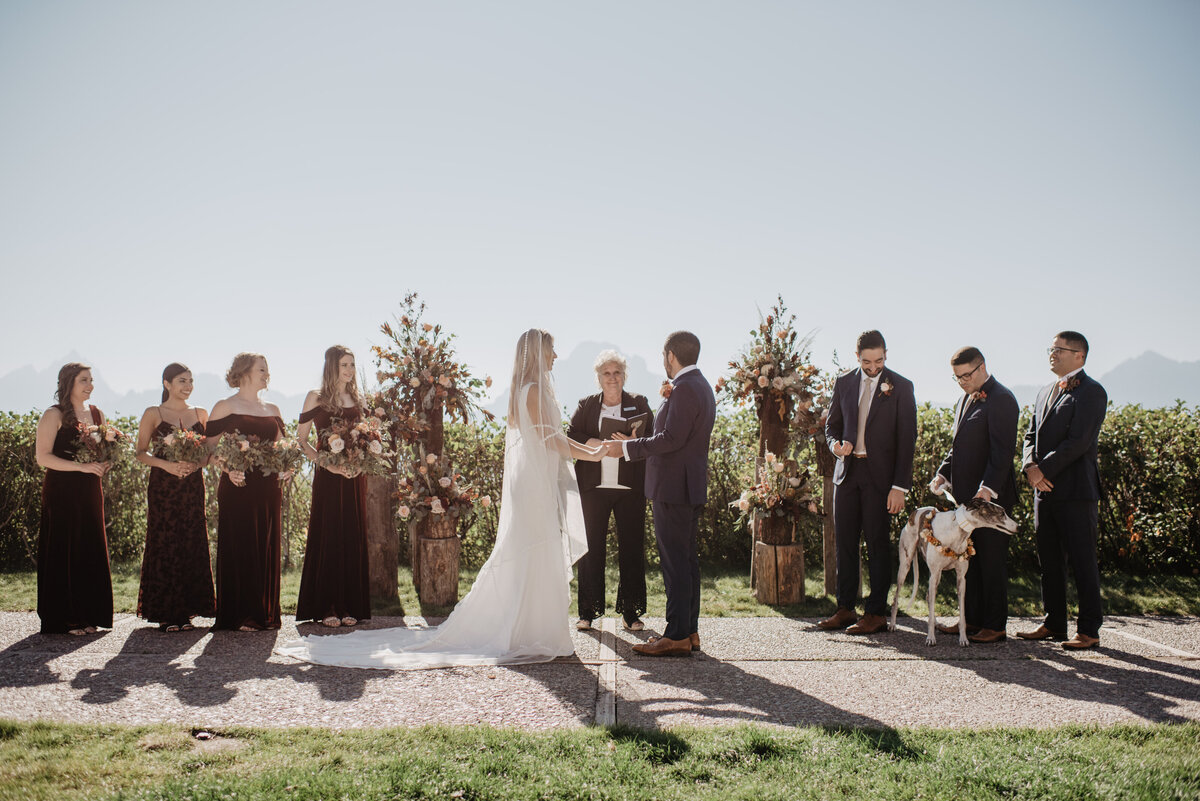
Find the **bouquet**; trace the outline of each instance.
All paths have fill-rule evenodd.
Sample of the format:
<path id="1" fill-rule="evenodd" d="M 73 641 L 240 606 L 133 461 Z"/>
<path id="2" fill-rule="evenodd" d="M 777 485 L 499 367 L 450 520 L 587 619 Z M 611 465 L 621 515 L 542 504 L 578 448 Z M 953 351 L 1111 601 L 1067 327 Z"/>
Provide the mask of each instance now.
<path id="1" fill-rule="evenodd" d="M 453 518 L 468 519 L 474 516 L 476 501 L 481 508 L 488 508 L 492 502 L 490 496 L 484 495 L 458 473 L 454 472 L 448 459 L 444 456 L 425 452 L 421 446 L 420 457 L 410 464 L 408 474 L 400 477 L 397 497 L 399 504 L 397 516 L 406 521 L 414 517 L 419 520 L 429 515 L 447 515 Z"/>
<path id="2" fill-rule="evenodd" d="M 77 435 L 74 459 L 80 463 L 94 463 L 113 462 L 129 454 L 131 441 L 129 436 L 113 426 L 105 424 L 88 424 L 81 421 L 76 423 Z"/>
<path id="3" fill-rule="evenodd" d="M 236 431 L 223 433 L 216 449 L 216 456 L 222 463 L 226 471 L 246 472 L 256 470 L 265 476 L 297 470 L 303 463 L 303 454 L 296 438 L 282 437 L 274 441 L 263 440 L 256 435 L 246 435 Z"/>
<path id="4" fill-rule="evenodd" d="M 383 415 L 372 412 L 353 425 L 341 418 L 333 418 L 329 427 L 319 431 L 317 464 L 324 467 L 340 467 L 347 470 L 351 477 L 363 474 L 374 475 L 384 475 L 390 471 L 386 459 L 392 455 L 383 449 Z"/>
<path id="5" fill-rule="evenodd" d="M 175 428 L 168 434 L 155 442 L 152 455 L 170 462 L 202 464 L 206 454 L 205 444 L 206 436 L 191 429 L 183 428 Z"/>
<path id="6" fill-rule="evenodd" d="M 747 521 L 756 510 L 764 516 L 773 516 L 794 520 L 804 513 L 818 514 L 819 510 L 815 502 L 807 468 L 801 467 L 796 461 L 780 459 L 773 453 L 767 452 L 762 464 L 757 482 L 741 494 L 738 500 L 729 505 L 741 511 L 741 521 Z"/>

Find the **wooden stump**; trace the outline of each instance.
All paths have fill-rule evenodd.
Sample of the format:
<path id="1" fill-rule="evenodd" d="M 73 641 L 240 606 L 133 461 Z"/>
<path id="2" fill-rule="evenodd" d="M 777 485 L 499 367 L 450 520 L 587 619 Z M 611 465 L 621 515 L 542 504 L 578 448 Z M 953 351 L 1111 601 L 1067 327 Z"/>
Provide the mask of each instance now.
<path id="1" fill-rule="evenodd" d="M 460 542 L 456 533 L 457 519 L 444 515 L 431 515 L 424 520 L 421 532 L 416 539 L 416 561 L 420 566 L 420 574 L 413 577 L 421 603 L 436 606 L 450 606 L 457 602 L 460 552 Z"/>
<path id="2" fill-rule="evenodd" d="M 392 496 L 395 490 L 395 479 L 391 476 L 368 476 L 366 482 L 366 517 L 370 596 L 391 601 L 398 597 L 398 583 L 397 578 L 399 547 L 392 506 Z"/>
<path id="3" fill-rule="evenodd" d="M 760 603 L 772 605 L 800 604 L 804 599 L 804 562 L 803 547 L 801 543 L 782 545 L 775 545 L 760 541 L 755 543 L 754 558 L 755 569 L 758 579 L 755 596 Z"/>

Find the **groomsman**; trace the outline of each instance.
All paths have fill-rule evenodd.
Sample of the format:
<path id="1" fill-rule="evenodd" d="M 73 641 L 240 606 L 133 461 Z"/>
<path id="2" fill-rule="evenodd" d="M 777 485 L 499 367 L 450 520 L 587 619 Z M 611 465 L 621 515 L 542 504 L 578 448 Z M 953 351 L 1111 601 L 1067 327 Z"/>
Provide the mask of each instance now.
<path id="1" fill-rule="evenodd" d="M 885 367 L 886 347 L 883 335 L 875 329 L 859 335 L 855 352 L 860 366 L 836 380 L 825 432 L 830 449 L 838 459 L 833 480 L 835 486 L 833 500 L 837 574 L 837 610 L 833 616 L 817 624 L 826 631 L 847 628 L 850 634 L 870 634 L 885 629 L 887 596 L 894 571 L 891 558 L 890 517 L 903 511 L 906 494 L 911 487 L 916 435 L 916 412 L 913 383 Z M 861 540 L 866 540 L 870 586 L 861 621 L 854 613 L 860 585 L 859 554 Z"/>
<path id="2" fill-rule="evenodd" d="M 1014 394 L 989 374 L 983 354 L 976 347 L 963 347 L 954 353 L 950 361 L 955 380 L 964 392 L 956 407 L 952 445 L 929 487 L 935 495 L 950 489 L 961 503 L 972 497 L 997 503 L 1011 516 L 1017 498 L 1014 459 L 1016 449 L 1019 407 Z M 996 643 L 1006 639 L 1007 605 L 1007 565 L 1008 533 L 990 528 L 976 528 L 971 536 L 976 550 L 967 567 L 964 612 L 969 639 L 976 643 Z M 953 626 L 938 625 L 940 632 L 958 634 L 957 620 Z"/>
<path id="3" fill-rule="evenodd" d="M 1098 437 L 1107 409 L 1107 394 L 1103 387 L 1083 371 L 1089 348 L 1086 338 L 1076 331 L 1059 332 L 1048 351 L 1050 367 L 1059 380 L 1040 391 L 1030 425 L 1024 439 L 1023 469 L 1035 492 L 1034 510 L 1045 619 L 1035 631 L 1017 633 L 1020 638 L 1067 640 L 1066 576 L 1068 564 L 1072 571 L 1079 601 L 1077 633 L 1062 646 L 1073 651 L 1098 647 L 1102 615 L 1097 554 L 1099 481 L 1098 458 Z"/>

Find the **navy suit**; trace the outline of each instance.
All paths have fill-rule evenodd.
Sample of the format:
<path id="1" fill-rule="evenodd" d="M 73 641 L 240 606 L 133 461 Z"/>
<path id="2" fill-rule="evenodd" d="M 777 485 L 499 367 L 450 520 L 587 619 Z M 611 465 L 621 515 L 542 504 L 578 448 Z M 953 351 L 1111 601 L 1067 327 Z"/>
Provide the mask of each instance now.
<path id="1" fill-rule="evenodd" d="M 834 472 L 834 514 L 837 570 L 837 604 L 839 608 L 854 610 L 859 590 L 859 538 L 866 541 L 869 566 L 870 592 L 864 606 L 865 613 L 882 616 L 887 612 L 887 595 L 894 572 L 891 565 L 890 518 L 886 508 L 887 495 L 893 486 L 906 490 L 911 488 L 916 435 L 916 407 L 912 382 L 885 367 L 878 379 L 868 414 L 864 435 L 866 459 L 852 455 L 839 459 Z M 830 448 L 841 441 L 853 443 L 857 440 L 858 411 L 862 372 L 859 368 L 845 373 L 836 380 L 825 431 Z M 884 385 L 890 386 L 890 392 L 883 392 Z"/>
<path id="2" fill-rule="evenodd" d="M 1101 490 L 1098 465 L 1098 437 L 1107 409 L 1107 394 L 1103 387 L 1082 370 L 1068 380 L 1068 386 L 1052 404 L 1051 397 L 1056 384 L 1049 385 L 1039 393 L 1030 426 L 1025 436 L 1022 462 L 1025 467 L 1035 463 L 1054 487 L 1050 492 L 1035 491 L 1034 511 L 1038 551 L 1042 569 L 1042 592 L 1046 616 L 1044 626 L 1055 632 L 1065 633 L 1067 629 L 1066 575 L 1068 563 L 1074 575 L 1079 602 L 1078 632 L 1098 638 L 1102 617 L 1097 555 L 1098 505 Z"/>
<path id="3" fill-rule="evenodd" d="M 963 504 L 985 486 L 998 496 L 993 500 L 1011 514 L 1017 498 L 1014 461 L 1017 439 L 1019 405 L 1013 393 L 990 376 L 978 391 L 985 397 L 972 400 L 964 415 L 963 410 L 970 396 L 964 394 L 955 407 L 955 426 L 951 448 L 937 473 L 946 479 L 958 501 Z M 963 611 L 968 626 L 1004 631 L 1007 623 L 1007 565 L 1008 533 L 992 528 L 976 528 L 971 536 L 977 552 L 969 562 Z"/>
<path id="4" fill-rule="evenodd" d="M 667 596 L 665 638 L 682 641 L 697 632 L 700 606 L 700 576 L 697 545 L 699 515 L 707 496 L 709 442 L 715 418 L 715 398 L 711 387 L 698 369 L 677 375 L 670 395 L 660 407 L 654 422 L 654 435 L 625 442 L 624 449 L 630 460 L 646 459 L 645 495 L 651 499 L 656 536 Z"/>

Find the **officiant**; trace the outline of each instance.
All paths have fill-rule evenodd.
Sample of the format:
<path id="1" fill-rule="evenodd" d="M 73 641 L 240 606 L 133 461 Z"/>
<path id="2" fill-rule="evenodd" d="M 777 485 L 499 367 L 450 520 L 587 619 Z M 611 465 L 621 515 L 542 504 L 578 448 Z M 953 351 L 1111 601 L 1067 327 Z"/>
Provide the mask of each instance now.
<path id="1" fill-rule="evenodd" d="M 615 518 L 619 578 L 615 610 L 622 615 L 624 629 L 638 632 L 645 627 L 640 618 L 646 609 L 645 550 L 646 499 L 644 490 L 645 460 L 630 462 L 622 458 L 606 457 L 598 462 L 576 461 L 576 468 L 589 551 L 578 561 L 578 629 L 587 630 L 605 612 L 605 573 L 607 536 L 610 518 Z M 570 421 L 568 438 L 593 445 L 611 437 L 614 432 L 641 436 L 653 430 L 653 416 L 646 396 L 624 392 L 627 368 L 626 359 L 614 350 L 603 350 L 596 358 L 594 366 L 601 392 L 581 399 Z"/>

